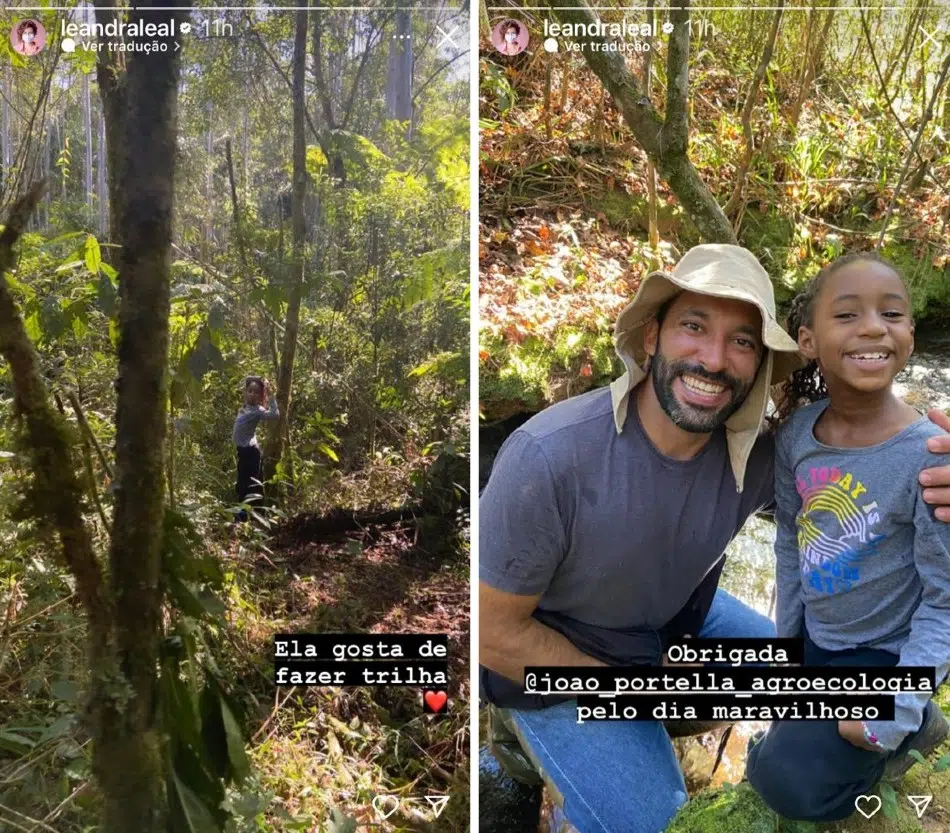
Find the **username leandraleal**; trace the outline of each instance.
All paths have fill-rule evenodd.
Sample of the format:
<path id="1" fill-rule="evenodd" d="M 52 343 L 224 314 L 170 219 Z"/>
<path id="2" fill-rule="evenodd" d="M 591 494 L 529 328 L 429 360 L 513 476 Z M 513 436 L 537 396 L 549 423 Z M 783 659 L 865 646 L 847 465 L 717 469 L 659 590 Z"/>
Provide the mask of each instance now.
<path id="1" fill-rule="evenodd" d="M 61 36 L 72 38 L 104 37 L 149 38 L 167 38 L 174 37 L 176 33 L 176 18 L 170 17 L 168 21 L 157 23 L 150 22 L 113 20 L 105 24 L 99 23 L 81 23 L 61 21 Z"/>
<path id="2" fill-rule="evenodd" d="M 630 37 L 653 37 L 657 34 L 655 26 L 647 22 L 634 23 L 625 19 L 621 22 L 611 23 L 600 20 L 589 23 L 562 23 L 544 19 L 544 38 L 556 37 L 578 38 L 601 37 L 621 38 Z"/>

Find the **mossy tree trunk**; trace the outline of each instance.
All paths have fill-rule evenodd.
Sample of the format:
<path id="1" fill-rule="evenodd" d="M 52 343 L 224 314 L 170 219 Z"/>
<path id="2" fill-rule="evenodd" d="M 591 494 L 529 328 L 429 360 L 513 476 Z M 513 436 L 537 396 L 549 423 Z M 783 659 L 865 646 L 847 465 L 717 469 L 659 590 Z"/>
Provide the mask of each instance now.
<path id="1" fill-rule="evenodd" d="M 126 109 L 119 129 L 113 124 L 113 135 L 120 135 L 116 192 L 121 193 L 118 218 L 119 256 L 119 322 L 114 519 L 108 560 L 115 621 L 115 664 L 124 691 L 117 695 L 116 681 L 105 678 L 100 669 L 93 669 L 93 709 L 99 718 L 94 733 L 94 768 L 104 795 L 103 831 L 157 833 L 165 828 L 166 806 L 157 685 L 157 672 L 162 631 L 160 577 L 163 551 L 164 473 L 170 297 L 170 260 L 176 148 L 179 61 L 174 50 L 132 57 L 124 77 Z M 169 12 L 145 11 L 134 14 L 146 24 L 168 22 Z M 177 20 L 185 20 L 184 12 L 175 12 Z"/>
<path id="2" fill-rule="evenodd" d="M 89 662 L 92 668 L 105 667 L 111 654 L 112 610 L 105 583 L 88 529 L 83 520 L 82 485 L 76 475 L 76 463 L 69 428 L 63 416 L 51 404 L 41 371 L 39 359 L 26 331 L 22 318 L 3 273 L 9 271 L 15 263 L 14 248 L 43 192 L 44 183 L 37 183 L 14 204 L 0 237 L 0 353 L 9 365 L 13 382 L 15 412 L 23 419 L 25 450 L 30 460 L 33 477 L 29 495 L 30 506 L 34 514 L 54 526 L 59 534 L 62 548 L 61 555 L 75 581 L 77 594 L 88 617 L 87 645 Z"/>
<path id="3" fill-rule="evenodd" d="M 268 449 L 265 479 L 270 479 L 288 441 L 289 414 L 292 397 L 293 366 L 297 344 L 301 299 L 306 260 L 305 254 L 306 228 L 304 209 L 307 182 L 305 132 L 305 77 L 308 17 L 307 0 L 298 0 L 299 7 L 296 13 L 292 90 L 293 104 L 293 184 L 291 212 L 293 247 L 288 307 L 281 350 L 278 384 L 278 402 L 280 413 L 278 425 Z"/>
<path id="4" fill-rule="evenodd" d="M 605 49 L 607 39 L 590 35 L 575 38 L 585 45 L 582 54 L 590 67 L 613 97 L 636 139 L 676 196 L 706 242 L 737 243 L 733 229 L 725 214 L 699 176 L 688 158 L 688 106 L 689 0 L 684 0 L 678 7 L 670 9 L 669 19 L 674 28 L 669 38 L 665 119 L 656 112 L 637 79 L 627 66 L 622 53 Z M 562 0 L 555 13 L 562 22 L 575 24 L 595 24 L 598 18 L 584 0 Z"/>

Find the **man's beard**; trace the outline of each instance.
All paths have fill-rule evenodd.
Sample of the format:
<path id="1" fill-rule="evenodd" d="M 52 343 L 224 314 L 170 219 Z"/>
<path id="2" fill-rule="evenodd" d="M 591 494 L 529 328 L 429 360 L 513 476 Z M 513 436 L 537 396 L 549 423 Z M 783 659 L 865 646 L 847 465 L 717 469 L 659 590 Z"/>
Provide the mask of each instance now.
<path id="1" fill-rule="evenodd" d="M 722 372 L 711 373 L 699 365 L 684 361 L 667 362 L 659 351 L 651 358 L 650 369 L 654 391 L 662 409 L 677 426 L 690 433 L 709 433 L 725 423 L 743 404 L 754 383 L 754 379 L 748 383 Z M 724 385 L 731 393 L 731 398 L 727 403 L 715 410 L 679 402 L 673 390 L 673 382 L 686 373 L 716 384 Z"/>

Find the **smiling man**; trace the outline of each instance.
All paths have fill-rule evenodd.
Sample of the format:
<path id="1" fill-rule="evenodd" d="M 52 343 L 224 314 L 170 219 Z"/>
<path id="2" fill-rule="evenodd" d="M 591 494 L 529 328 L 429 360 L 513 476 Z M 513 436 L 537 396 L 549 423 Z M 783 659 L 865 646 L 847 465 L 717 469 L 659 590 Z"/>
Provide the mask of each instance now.
<path id="1" fill-rule="evenodd" d="M 564 401 L 538 414 L 510 436 L 500 452 L 480 503 L 480 648 L 482 697 L 503 708 L 525 749 L 563 799 L 565 816 L 582 833 L 659 833 L 688 796 L 668 734 L 659 722 L 576 722 L 575 703 L 562 697 L 523 694 L 523 667 L 659 664 L 670 641 L 688 634 L 709 638 L 775 636 L 774 624 L 717 587 L 725 549 L 752 513 L 772 506 L 774 499 L 774 442 L 762 431 L 771 387 L 799 366 L 796 344 L 776 322 L 773 291 L 767 274 L 750 251 L 731 245 L 701 245 L 690 250 L 671 273 L 651 272 L 618 320 L 614 338 L 626 372 L 609 387 Z M 934 485 L 950 485 L 950 467 L 930 470 Z M 949 436 L 930 439 L 931 452 L 950 452 Z M 950 504 L 942 490 L 935 497 Z"/>

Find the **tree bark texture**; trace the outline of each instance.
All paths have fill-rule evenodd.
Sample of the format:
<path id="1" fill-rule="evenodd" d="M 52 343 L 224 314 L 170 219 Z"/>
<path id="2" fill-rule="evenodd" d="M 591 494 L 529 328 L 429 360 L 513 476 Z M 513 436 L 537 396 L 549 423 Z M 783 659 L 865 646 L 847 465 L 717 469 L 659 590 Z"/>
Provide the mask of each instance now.
<path id="1" fill-rule="evenodd" d="M 131 57 L 125 77 L 126 105 L 118 157 L 117 189 L 122 195 L 119 219 L 119 321 L 114 516 L 109 558 L 111 591 L 114 602 L 116 655 L 122 694 L 116 694 L 116 680 L 96 679 L 95 696 L 101 710 L 94 737 L 94 766 L 104 797 L 103 830 L 107 833 L 157 833 L 164 830 L 167 809 L 157 695 L 157 670 L 162 632 L 160 579 L 163 545 L 165 440 L 170 297 L 170 261 L 177 122 L 178 57 L 174 51 Z M 133 14 L 145 23 L 166 23 L 170 13 L 147 10 Z M 180 21 L 186 19 L 186 12 L 172 12 Z"/>
<path id="2" fill-rule="evenodd" d="M 282 456 L 287 439 L 293 376 L 293 365 L 295 357 L 299 324 L 299 315 L 305 267 L 305 253 L 306 227 L 304 209 L 308 176 L 306 170 L 305 119 L 305 79 L 308 15 L 305 0 L 300 0 L 305 4 L 296 12 L 295 47 L 293 65 L 293 182 L 291 214 L 293 249 L 287 314 L 281 351 L 278 385 L 278 402 L 280 417 L 267 455 L 265 477 L 269 479 Z"/>
<path id="3" fill-rule="evenodd" d="M 725 214 L 699 176 L 688 158 L 688 97 L 689 3 L 685 0 L 680 7 L 670 9 L 670 21 L 675 26 L 669 42 L 667 66 L 668 83 L 665 121 L 655 110 L 620 53 L 605 49 L 606 39 L 596 36 L 577 37 L 587 45 L 582 54 L 590 67 L 613 97 L 636 139 L 679 200 L 705 242 L 737 243 L 735 234 Z M 575 24 L 595 24 L 598 18 L 584 0 L 561 0 L 555 13 L 561 21 Z"/>
<path id="4" fill-rule="evenodd" d="M 126 111 L 126 84 L 124 52 L 101 50 L 97 53 L 97 84 L 105 121 L 106 164 L 109 210 L 109 243 L 119 243 L 118 235 L 121 195 L 118 185 L 118 158 L 122 139 L 123 121 Z M 112 7 L 116 4 L 111 0 L 96 0 L 96 21 L 104 26 L 117 19 L 117 13 Z M 114 258 L 108 248 L 106 258 L 112 263 Z"/>

